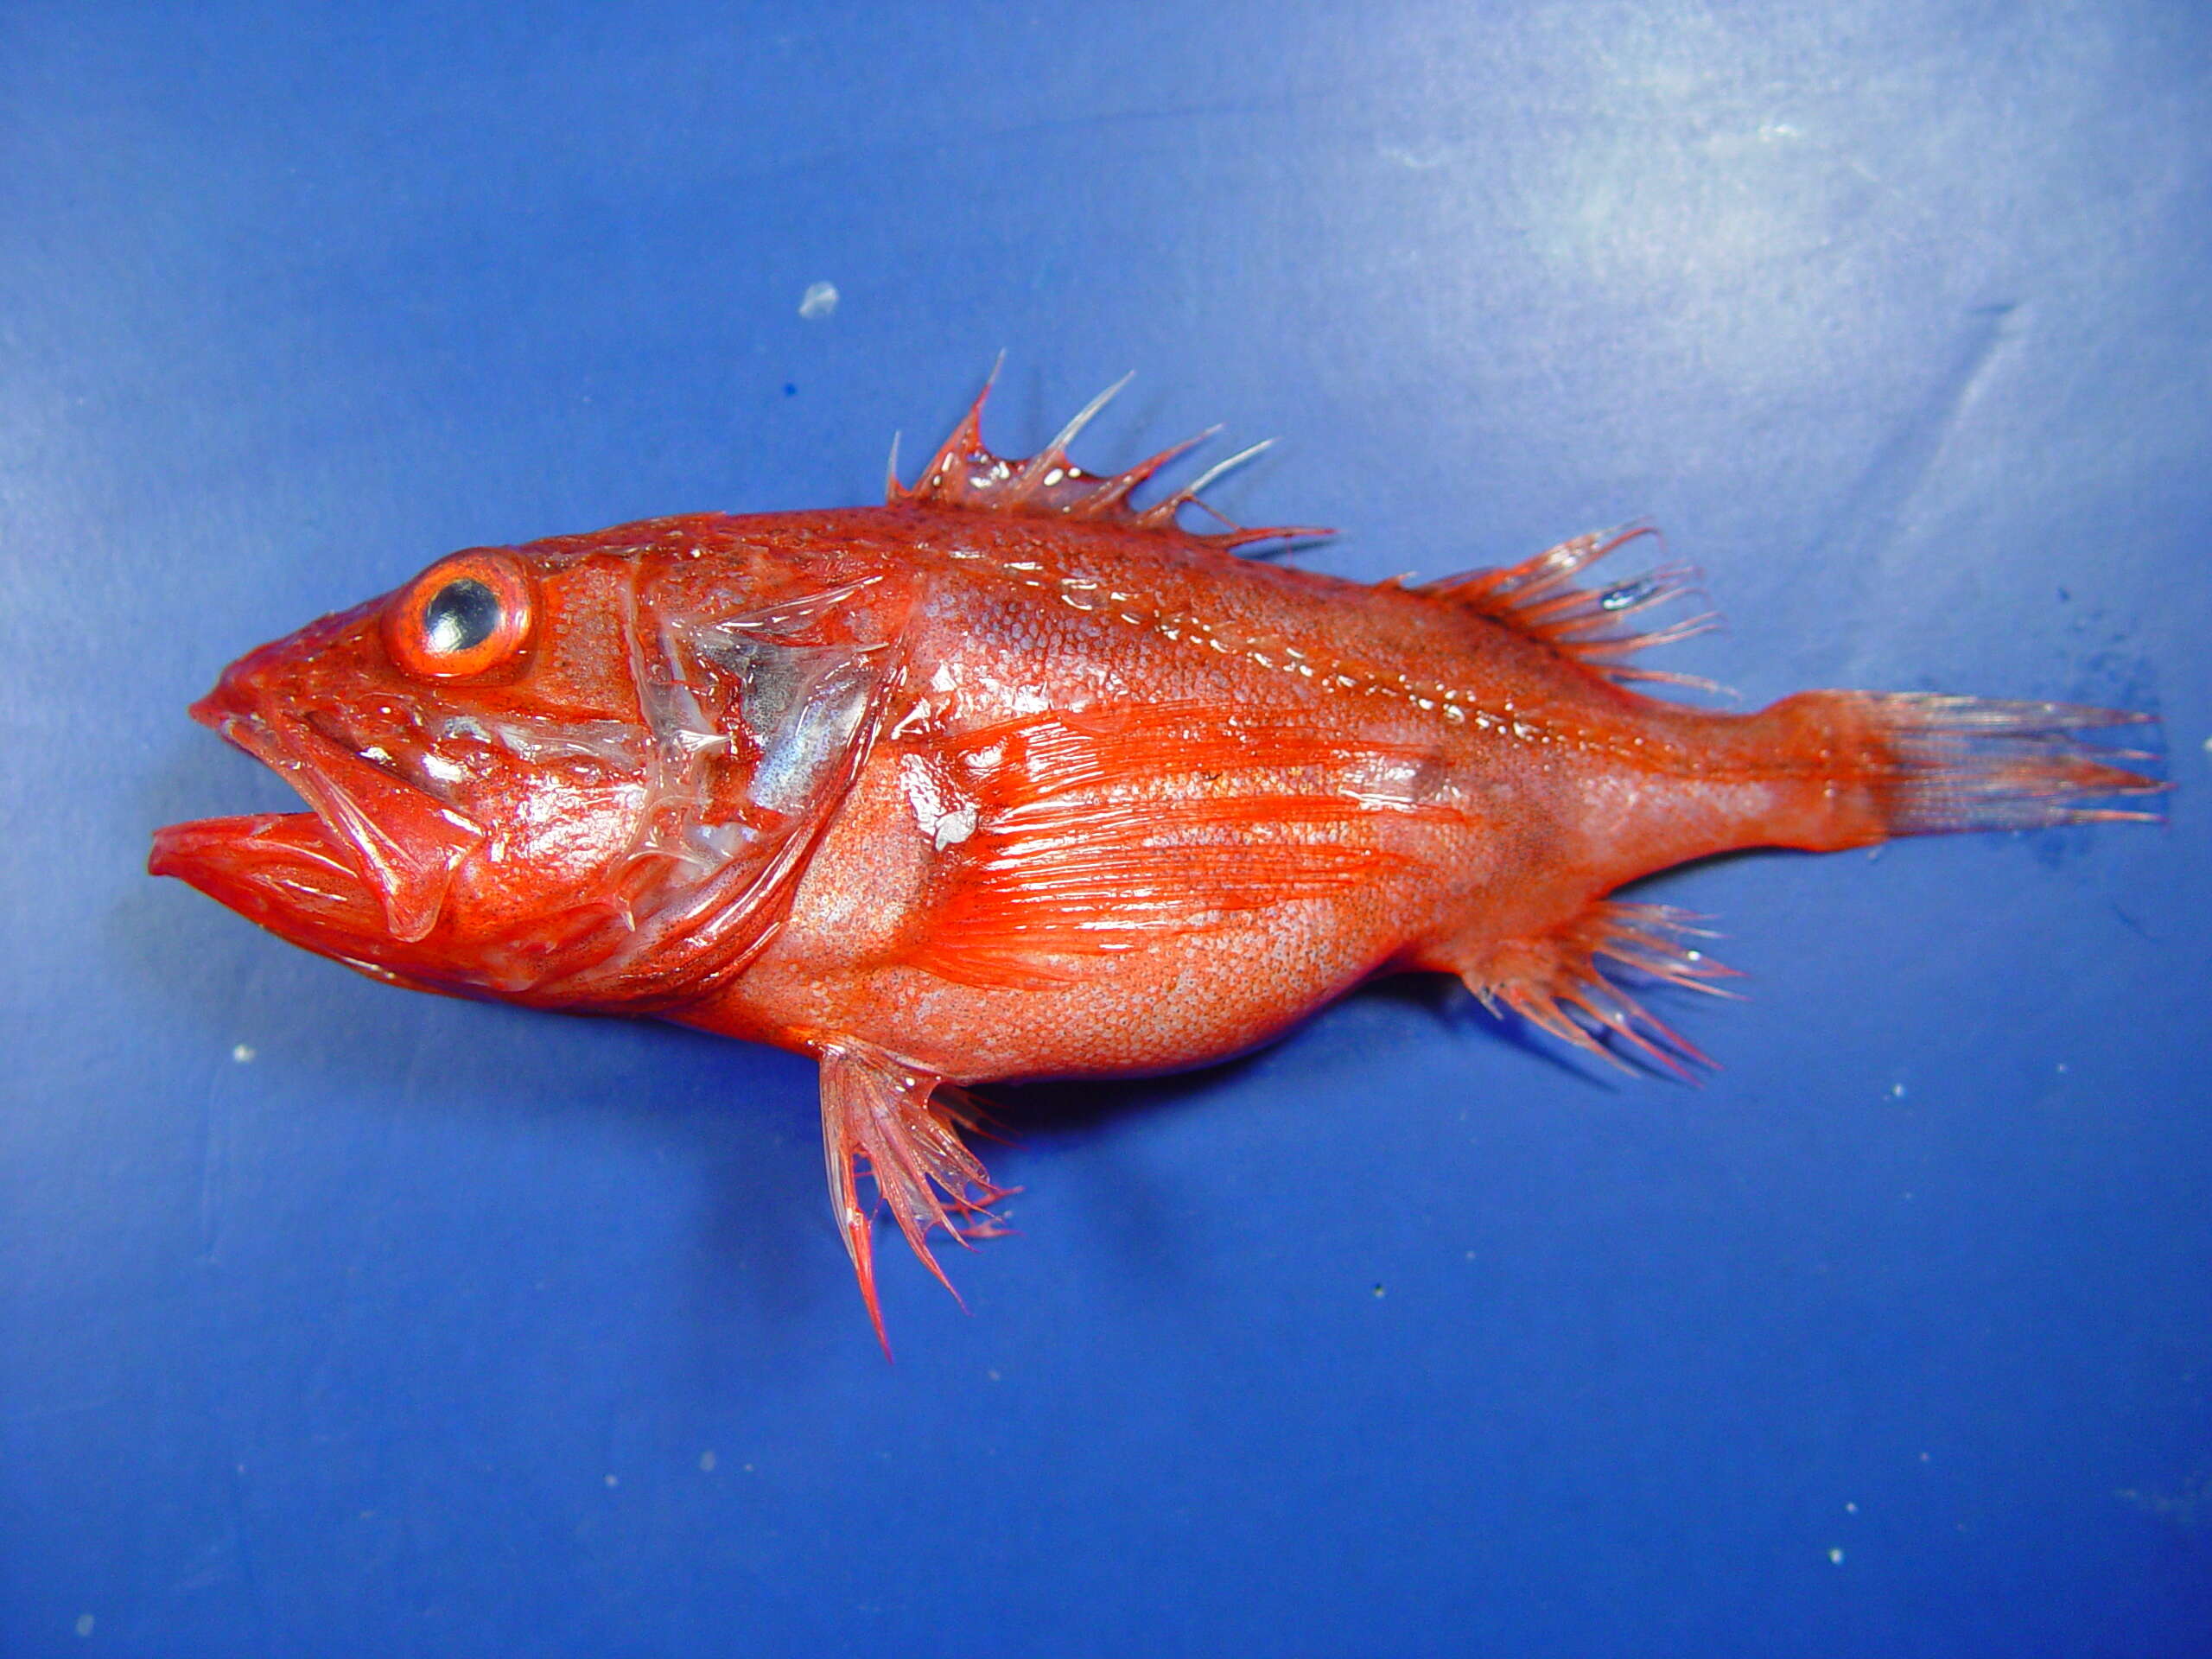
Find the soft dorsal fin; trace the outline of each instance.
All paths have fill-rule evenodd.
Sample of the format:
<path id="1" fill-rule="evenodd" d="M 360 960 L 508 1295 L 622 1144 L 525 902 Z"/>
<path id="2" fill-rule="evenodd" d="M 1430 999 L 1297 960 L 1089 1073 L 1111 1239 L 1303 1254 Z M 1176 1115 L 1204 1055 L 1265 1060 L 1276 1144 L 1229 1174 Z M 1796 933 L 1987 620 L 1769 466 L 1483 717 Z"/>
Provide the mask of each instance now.
<path id="1" fill-rule="evenodd" d="M 1656 534 L 1647 525 L 1630 527 L 1585 533 L 1512 567 L 1471 571 L 1422 585 L 1415 589 L 1467 607 L 1554 648 L 1614 683 L 1664 683 L 1717 690 L 1712 683 L 1698 677 L 1632 666 L 1624 659 L 1647 648 L 1686 640 L 1718 626 L 1718 614 L 1707 611 L 1657 628 L 1632 626 L 1630 620 L 1695 590 L 1698 573 L 1688 566 L 1669 565 L 1598 590 L 1577 586 L 1573 579 L 1586 567 L 1641 537 Z"/>
<path id="2" fill-rule="evenodd" d="M 1075 416 L 1045 448 L 1030 458 L 999 457 L 982 440 L 981 418 L 997 373 L 995 367 L 968 411 L 910 488 L 898 476 L 895 440 L 887 483 L 887 505 L 964 508 L 1037 517 L 1098 521 L 1139 529 L 1181 534 L 1227 550 L 1263 541 L 1331 534 L 1327 530 L 1304 526 L 1245 527 L 1236 524 L 1200 499 L 1199 492 L 1237 465 L 1264 451 L 1273 441 L 1262 441 L 1228 458 L 1148 507 L 1138 508 L 1128 498 L 1163 467 L 1213 436 L 1221 429 L 1211 428 L 1113 474 L 1093 474 L 1074 464 L 1066 448 L 1133 376 L 1109 385 Z M 1184 505 L 1195 505 L 1226 527 L 1216 532 L 1184 531 L 1177 517 Z"/>

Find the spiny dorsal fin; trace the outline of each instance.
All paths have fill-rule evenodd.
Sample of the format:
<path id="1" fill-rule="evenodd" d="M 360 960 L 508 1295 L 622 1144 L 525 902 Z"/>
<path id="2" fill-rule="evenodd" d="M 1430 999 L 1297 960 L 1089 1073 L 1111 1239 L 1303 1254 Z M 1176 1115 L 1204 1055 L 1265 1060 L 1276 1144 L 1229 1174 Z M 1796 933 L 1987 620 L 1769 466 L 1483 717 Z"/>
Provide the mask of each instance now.
<path id="1" fill-rule="evenodd" d="M 1330 534 L 1326 530 L 1303 526 L 1246 527 L 1236 525 L 1199 499 L 1199 492 L 1231 468 L 1266 449 L 1272 440 L 1249 447 L 1148 507 L 1134 507 L 1129 495 L 1164 467 L 1217 434 L 1219 427 L 1208 429 L 1112 475 L 1090 474 L 1070 460 L 1067 447 L 1132 377 L 1126 376 L 1095 397 L 1038 454 L 1027 459 L 999 457 L 982 440 L 981 418 L 997 373 L 996 366 L 968 411 L 911 488 L 901 484 L 896 472 L 896 448 L 887 486 L 887 505 L 939 506 L 1108 523 L 1133 528 L 1182 534 L 1229 550 L 1262 541 Z M 1177 516 L 1185 505 L 1194 505 L 1219 520 L 1225 529 L 1207 533 L 1183 531 Z"/>
<path id="2" fill-rule="evenodd" d="M 1658 628 L 1625 626 L 1633 618 L 1695 590 L 1699 573 L 1687 566 L 1669 565 L 1599 590 L 1578 587 L 1572 579 L 1585 568 L 1635 539 L 1655 533 L 1649 526 L 1633 525 L 1576 537 L 1514 567 L 1472 571 L 1424 584 L 1418 590 L 1462 605 L 1558 650 L 1615 683 L 1663 683 L 1709 690 L 1719 689 L 1700 677 L 1630 666 L 1624 659 L 1645 648 L 1686 640 L 1718 626 L 1718 615 L 1708 611 Z"/>

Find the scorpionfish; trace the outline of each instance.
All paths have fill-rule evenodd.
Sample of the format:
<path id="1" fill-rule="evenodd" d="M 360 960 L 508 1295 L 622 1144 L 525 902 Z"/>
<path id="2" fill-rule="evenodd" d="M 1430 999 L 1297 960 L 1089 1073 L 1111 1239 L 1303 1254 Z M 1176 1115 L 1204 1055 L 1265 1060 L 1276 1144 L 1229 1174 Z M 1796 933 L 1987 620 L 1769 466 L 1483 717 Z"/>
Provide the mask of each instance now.
<path id="1" fill-rule="evenodd" d="M 159 830 L 150 862 L 290 941 L 391 985 L 554 1008 L 651 1015 L 814 1056 L 834 1213 L 880 1338 L 865 1177 L 915 1253 L 942 1281 L 929 1233 L 988 1234 L 1003 1196 L 968 1144 L 976 1084 L 1192 1068 L 1254 1048 L 1365 979 L 1405 969 L 1456 974 L 1477 997 L 1586 1051 L 1675 1068 L 1703 1058 L 1647 1011 L 1620 976 L 1709 990 L 1719 975 L 1683 912 L 1612 896 L 1639 876 L 1732 849 L 1859 849 L 1899 835 L 2152 817 L 2128 802 L 2163 785 L 2087 734 L 2145 717 L 2064 703 L 1815 690 L 1745 714 L 1652 698 L 1640 652 L 1702 626 L 1649 615 L 1686 588 L 1681 570 L 1586 587 L 1584 569 L 1643 531 L 1582 535 L 1510 568 L 1369 586 L 1239 556 L 1244 545 L 1316 532 L 1181 524 L 1217 469 L 1145 507 L 1132 494 L 1189 443 L 1108 476 L 1080 468 L 1067 447 L 1109 391 L 1033 458 L 1002 459 L 981 437 L 985 391 L 911 487 L 893 467 L 881 507 L 672 518 L 443 557 L 400 588 L 246 654 L 192 714 L 287 779 L 312 810 L 192 822 Z"/>

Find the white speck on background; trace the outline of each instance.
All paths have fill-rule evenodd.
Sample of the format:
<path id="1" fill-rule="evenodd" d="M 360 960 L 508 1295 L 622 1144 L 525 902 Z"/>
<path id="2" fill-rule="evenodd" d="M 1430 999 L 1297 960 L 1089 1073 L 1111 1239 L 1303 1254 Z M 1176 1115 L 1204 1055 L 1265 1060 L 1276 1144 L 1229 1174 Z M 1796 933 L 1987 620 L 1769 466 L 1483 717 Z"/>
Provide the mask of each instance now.
<path id="1" fill-rule="evenodd" d="M 798 307 L 798 315 L 804 320 L 812 321 L 823 319 L 833 314 L 839 302 L 839 292 L 833 283 L 823 281 L 818 281 L 810 284 L 804 291 Z"/>
<path id="2" fill-rule="evenodd" d="M 1858 1507 L 1855 1502 L 1847 1502 L 1844 1507 L 1847 1513 L 1855 1515 L 1858 1511 Z"/>
<path id="3" fill-rule="evenodd" d="M 1418 147 L 1392 143 L 1377 144 L 1377 153 L 1381 158 L 1395 165 L 1415 171 L 1431 170 L 1445 164 L 1452 158 L 1452 151 L 1450 146 L 1431 143 Z"/>
<path id="4" fill-rule="evenodd" d="M 241 1042 L 235 1045 L 231 1052 L 231 1057 L 237 1064 L 250 1064 L 257 1058 L 257 1049 L 247 1044 Z"/>
<path id="5" fill-rule="evenodd" d="M 1833 1565 L 1840 1565 L 1844 1560 L 1844 1551 L 1840 1548 L 1832 1548 L 1827 1552 L 1827 1558 Z"/>
<path id="6" fill-rule="evenodd" d="M 619 1478 L 617 1475 L 610 1473 L 604 1477 L 605 1485 L 611 1490 L 616 1488 L 619 1484 Z"/>
<path id="7" fill-rule="evenodd" d="M 92 1636 L 95 1622 L 93 1615 L 88 1613 L 79 1614 L 74 1622 L 73 1628 L 76 1635 L 81 1638 Z"/>
<path id="8" fill-rule="evenodd" d="M 701 1454 L 697 1465 L 702 1472 L 712 1472 L 716 1465 L 715 1453 L 711 1450 L 707 1450 Z"/>
<path id="9" fill-rule="evenodd" d="M 1892 1098 L 1904 1098 L 1907 1093 L 1906 1084 L 1899 1083 L 1892 1086 L 1890 1092 Z"/>

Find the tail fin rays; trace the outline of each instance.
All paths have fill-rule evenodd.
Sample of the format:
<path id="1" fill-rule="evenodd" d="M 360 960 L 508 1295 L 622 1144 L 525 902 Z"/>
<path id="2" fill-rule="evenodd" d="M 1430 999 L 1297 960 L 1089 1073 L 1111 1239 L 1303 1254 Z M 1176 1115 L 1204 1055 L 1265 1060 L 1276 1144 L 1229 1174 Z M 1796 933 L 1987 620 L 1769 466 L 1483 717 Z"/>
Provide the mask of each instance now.
<path id="1" fill-rule="evenodd" d="M 1914 694 L 1837 693 L 1874 725 L 1878 753 L 1877 785 L 1891 835 L 2020 829 L 2107 822 L 2162 822 L 2162 815 L 2136 807 L 2095 803 L 2139 800 L 2167 791 L 2171 785 L 2133 766 L 2158 760 L 2158 753 L 2086 741 L 2080 734 L 2155 723 L 2153 715 L 2076 704 Z"/>

